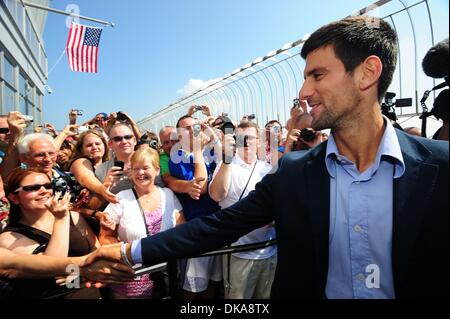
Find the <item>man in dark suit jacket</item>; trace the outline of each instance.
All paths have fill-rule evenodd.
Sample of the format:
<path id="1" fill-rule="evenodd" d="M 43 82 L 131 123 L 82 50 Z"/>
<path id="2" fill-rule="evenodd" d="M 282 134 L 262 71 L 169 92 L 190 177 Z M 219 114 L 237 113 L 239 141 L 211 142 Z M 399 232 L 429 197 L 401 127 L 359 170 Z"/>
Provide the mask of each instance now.
<path id="1" fill-rule="evenodd" d="M 380 104 L 391 82 L 396 67 L 397 39 L 395 32 L 385 21 L 373 18 L 351 17 L 322 27 L 305 42 L 301 55 L 306 58 L 305 79 L 299 98 L 307 101 L 311 107 L 314 130 L 332 129 L 329 141 L 304 154 L 292 153 L 283 158 L 276 173 L 265 177 L 249 196 L 233 206 L 212 216 L 198 219 L 174 229 L 129 245 L 123 244 L 122 260 L 152 265 L 172 258 L 189 257 L 232 243 L 244 234 L 275 220 L 278 240 L 278 265 L 272 292 L 274 298 L 448 298 L 448 143 L 412 137 L 394 129 L 388 120 L 382 116 Z M 378 280 L 367 283 L 368 277 L 361 272 L 373 259 L 380 263 Z M 110 257 L 120 259 L 117 249 L 100 252 Z M 353 181 L 344 186 L 346 180 Z"/>

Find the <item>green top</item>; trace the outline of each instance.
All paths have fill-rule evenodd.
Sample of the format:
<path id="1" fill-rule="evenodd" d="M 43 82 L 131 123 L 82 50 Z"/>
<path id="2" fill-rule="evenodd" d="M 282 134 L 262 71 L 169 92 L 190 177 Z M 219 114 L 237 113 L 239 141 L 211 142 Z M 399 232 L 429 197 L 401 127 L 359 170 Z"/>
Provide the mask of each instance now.
<path id="1" fill-rule="evenodd" d="M 169 173 L 169 163 L 170 157 L 168 154 L 164 153 L 163 152 L 160 156 L 160 173 L 162 177 L 165 173 Z"/>

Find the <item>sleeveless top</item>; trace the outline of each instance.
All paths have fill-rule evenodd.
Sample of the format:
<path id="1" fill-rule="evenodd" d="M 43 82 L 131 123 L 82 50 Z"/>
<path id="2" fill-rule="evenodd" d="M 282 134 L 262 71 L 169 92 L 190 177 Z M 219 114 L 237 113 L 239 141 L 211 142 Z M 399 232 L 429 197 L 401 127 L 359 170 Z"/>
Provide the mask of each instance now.
<path id="1" fill-rule="evenodd" d="M 98 289 L 81 289 L 75 290 L 69 289 L 65 286 L 60 286 L 56 284 L 54 278 L 46 279 L 13 279 L 12 291 L 9 298 L 17 299 L 30 299 L 61 298 L 70 299 L 74 298 L 87 299 L 98 299 L 100 295 Z M 36 255 L 45 252 L 51 237 L 51 235 L 43 231 L 33 227 L 21 224 L 15 224 L 7 227 L 4 231 L 15 232 L 37 242 L 39 245 L 31 254 Z M 82 235 L 74 223 L 70 215 L 69 253 L 68 254 L 69 257 L 78 257 L 88 254 L 95 249 L 86 237 Z"/>
<path id="2" fill-rule="evenodd" d="M 122 297 L 131 298 L 151 298 L 153 294 L 154 282 L 153 278 L 154 274 L 145 274 L 132 281 L 120 285 L 116 285 L 112 287 L 115 294 Z M 155 211 L 151 212 L 144 212 L 145 222 L 149 235 L 152 236 L 160 232 L 162 223 L 163 216 L 162 207 L 158 207 Z"/>

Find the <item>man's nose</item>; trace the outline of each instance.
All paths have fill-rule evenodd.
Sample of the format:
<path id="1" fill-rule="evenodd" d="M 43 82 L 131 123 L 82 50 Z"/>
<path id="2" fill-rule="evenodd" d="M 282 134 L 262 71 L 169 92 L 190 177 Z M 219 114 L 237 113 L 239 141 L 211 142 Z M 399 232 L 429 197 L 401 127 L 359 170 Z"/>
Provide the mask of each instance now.
<path id="1" fill-rule="evenodd" d="M 308 100 L 313 94 L 313 89 L 312 85 L 308 79 L 306 79 L 300 89 L 299 94 L 299 99 L 302 100 Z"/>

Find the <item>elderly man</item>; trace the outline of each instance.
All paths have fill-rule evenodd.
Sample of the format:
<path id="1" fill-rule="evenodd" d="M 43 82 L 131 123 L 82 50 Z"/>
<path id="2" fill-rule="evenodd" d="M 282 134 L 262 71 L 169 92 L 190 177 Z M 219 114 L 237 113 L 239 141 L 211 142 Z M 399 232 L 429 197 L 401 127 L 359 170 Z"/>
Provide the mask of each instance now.
<path id="1" fill-rule="evenodd" d="M 47 134 L 41 133 L 27 134 L 18 144 L 19 156 L 21 162 L 25 164 L 30 168 L 36 168 L 47 174 L 49 177 L 53 177 L 54 173 L 53 168 L 56 164 L 57 152 L 53 138 Z"/>
<path id="2" fill-rule="evenodd" d="M 171 126 L 167 126 L 162 128 L 159 134 L 160 141 L 162 145 L 163 152 L 160 155 L 160 173 L 162 177 L 166 173 L 170 174 L 169 169 L 169 164 L 170 156 L 172 148 L 178 141 L 178 136 L 176 128 Z"/>

